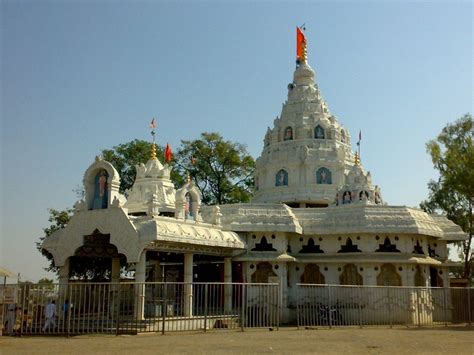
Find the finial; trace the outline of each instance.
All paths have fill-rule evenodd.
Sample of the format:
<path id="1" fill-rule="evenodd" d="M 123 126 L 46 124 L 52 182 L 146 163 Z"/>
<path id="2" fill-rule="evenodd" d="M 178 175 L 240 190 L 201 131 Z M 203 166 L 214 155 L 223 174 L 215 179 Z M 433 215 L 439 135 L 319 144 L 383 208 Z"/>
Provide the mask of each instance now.
<path id="1" fill-rule="evenodd" d="M 151 155 L 151 159 L 153 160 L 157 159 L 156 152 L 156 146 L 155 142 L 156 128 L 157 127 L 155 118 L 152 118 L 150 125 L 151 134 L 153 139 L 152 146 Z"/>
<path id="2" fill-rule="evenodd" d="M 192 178 L 190 174 L 188 173 L 190 172 L 188 172 L 186 180 L 187 180 L 187 183 L 191 183 L 192 182 Z"/>
<path id="3" fill-rule="evenodd" d="M 152 143 L 151 154 L 151 159 L 153 160 L 157 159 L 156 150 L 156 144 L 154 143 Z"/>
<path id="4" fill-rule="evenodd" d="M 360 164 L 360 157 L 357 151 L 355 154 L 354 164 L 357 166 L 361 165 Z"/>

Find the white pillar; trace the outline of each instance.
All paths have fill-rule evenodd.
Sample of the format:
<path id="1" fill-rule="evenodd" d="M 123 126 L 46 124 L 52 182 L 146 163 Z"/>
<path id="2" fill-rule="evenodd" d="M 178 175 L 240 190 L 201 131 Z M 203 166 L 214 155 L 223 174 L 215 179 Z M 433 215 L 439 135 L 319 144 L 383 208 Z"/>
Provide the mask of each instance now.
<path id="1" fill-rule="evenodd" d="M 120 281 L 120 258 L 116 257 L 118 258 L 112 258 L 111 277 L 111 282 L 114 283 L 119 283 Z"/>
<path id="2" fill-rule="evenodd" d="M 192 316 L 193 298 L 192 288 L 193 274 L 193 253 L 188 253 L 184 255 L 184 298 L 185 296 L 184 303 L 184 308 L 185 316 Z"/>
<path id="3" fill-rule="evenodd" d="M 70 267 L 69 258 L 67 258 L 63 266 L 60 267 L 59 272 L 59 283 L 62 284 L 66 284 L 67 286 L 69 279 L 69 269 Z"/>
<path id="4" fill-rule="evenodd" d="M 58 283 L 59 281 L 59 295 L 60 299 L 57 301 L 61 304 L 69 297 L 68 294 L 68 285 L 69 279 L 70 265 L 69 258 L 67 258 L 63 266 L 60 267 L 59 272 Z"/>
<path id="5" fill-rule="evenodd" d="M 224 260 L 224 281 L 226 284 L 224 287 L 224 307 L 225 311 L 230 311 L 232 308 L 232 285 L 230 284 L 232 281 L 232 262 L 230 257 L 225 257 Z"/>
<path id="6" fill-rule="evenodd" d="M 141 255 L 139 261 L 136 265 L 135 278 L 135 288 L 136 292 L 135 293 L 136 301 L 135 314 L 135 318 L 139 320 L 144 320 L 145 289 L 146 267 L 146 250 L 144 250 Z"/>

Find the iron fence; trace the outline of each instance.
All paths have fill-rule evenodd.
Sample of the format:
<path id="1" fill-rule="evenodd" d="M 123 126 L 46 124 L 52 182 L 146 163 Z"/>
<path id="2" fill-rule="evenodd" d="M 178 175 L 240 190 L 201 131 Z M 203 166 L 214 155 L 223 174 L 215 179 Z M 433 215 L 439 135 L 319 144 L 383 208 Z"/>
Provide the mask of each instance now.
<path id="1" fill-rule="evenodd" d="M 365 286 L 348 286 L 330 285 L 296 284 L 296 314 L 298 327 L 316 327 L 325 326 L 329 327 L 342 326 L 386 325 L 390 326 L 397 325 L 415 326 L 432 325 L 444 325 L 456 323 L 466 323 L 470 325 L 474 317 L 474 292 L 473 288 L 460 288 Z"/>
<path id="2" fill-rule="evenodd" d="M 231 329 L 240 329 L 262 327 L 278 327 L 280 319 L 280 284 L 236 283 L 148 283 L 77 283 L 46 285 L 10 285 L 6 287 L 15 287 L 15 303 L 3 305 L 5 312 L 4 327 L 6 333 L 25 334 L 85 334 L 90 333 L 133 334 L 141 332 L 162 332 L 186 330 Z"/>

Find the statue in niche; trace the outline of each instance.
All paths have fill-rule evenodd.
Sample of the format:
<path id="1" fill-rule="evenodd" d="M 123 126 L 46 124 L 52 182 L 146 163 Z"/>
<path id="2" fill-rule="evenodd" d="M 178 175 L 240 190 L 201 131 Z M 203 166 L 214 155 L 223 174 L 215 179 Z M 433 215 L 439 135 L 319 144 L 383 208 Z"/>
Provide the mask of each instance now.
<path id="1" fill-rule="evenodd" d="M 361 192 L 360 190 L 359 196 L 359 200 L 362 201 L 367 201 L 369 198 L 369 194 L 366 190 L 362 190 Z"/>
<path id="2" fill-rule="evenodd" d="M 193 219 L 193 205 L 192 196 L 188 193 L 186 193 L 185 198 L 185 206 L 184 211 L 185 209 L 185 219 Z"/>
<path id="3" fill-rule="evenodd" d="M 342 203 L 345 204 L 350 204 L 352 200 L 351 192 L 349 191 L 345 191 L 343 194 L 343 199 Z"/>
<path id="4" fill-rule="evenodd" d="M 315 138 L 320 139 L 324 139 L 325 137 L 324 129 L 319 125 L 317 125 L 315 129 Z"/>
<path id="5" fill-rule="evenodd" d="M 331 172 L 326 168 L 323 167 L 319 169 L 318 170 L 316 174 L 316 182 L 319 184 L 331 184 L 332 182 L 331 176 Z"/>
<path id="6" fill-rule="evenodd" d="M 108 177 L 108 173 L 104 170 L 100 170 L 96 175 L 94 179 L 94 197 L 93 202 L 92 209 L 102 209 L 107 208 L 108 198 L 108 183 L 107 185 Z"/>
<path id="7" fill-rule="evenodd" d="M 284 170 L 282 169 L 277 173 L 276 178 L 276 186 L 287 186 L 288 184 L 288 173 Z"/>
<path id="8" fill-rule="evenodd" d="M 291 140 L 293 140 L 293 131 L 291 127 L 287 127 L 284 132 L 284 141 Z"/>

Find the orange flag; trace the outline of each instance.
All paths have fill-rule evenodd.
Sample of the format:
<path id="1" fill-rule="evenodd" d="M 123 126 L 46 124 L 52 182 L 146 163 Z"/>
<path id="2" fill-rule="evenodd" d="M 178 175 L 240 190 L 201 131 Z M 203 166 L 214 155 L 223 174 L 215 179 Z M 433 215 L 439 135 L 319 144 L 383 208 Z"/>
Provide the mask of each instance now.
<path id="1" fill-rule="evenodd" d="M 165 159 L 167 163 L 168 161 L 168 164 L 171 160 L 172 154 L 169 144 L 167 143 L 165 150 Z"/>
<path id="2" fill-rule="evenodd" d="M 297 57 L 298 59 L 302 58 L 303 54 L 303 43 L 306 44 L 306 38 L 304 33 L 298 26 L 297 28 L 296 36 L 297 44 Z"/>

